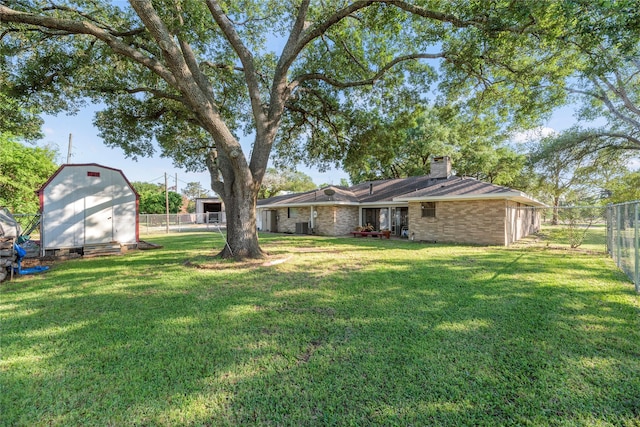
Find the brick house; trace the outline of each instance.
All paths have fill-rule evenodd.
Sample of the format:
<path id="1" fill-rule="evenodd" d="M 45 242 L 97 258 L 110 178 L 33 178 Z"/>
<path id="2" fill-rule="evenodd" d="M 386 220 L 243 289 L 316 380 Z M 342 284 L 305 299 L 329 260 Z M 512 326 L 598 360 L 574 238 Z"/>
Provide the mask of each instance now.
<path id="1" fill-rule="evenodd" d="M 530 208 L 546 206 L 519 191 L 465 177 L 451 176 L 451 160 L 447 157 L 434 157 L 431 164 L 431 175 L 367 182 L 348 187 L 332 186 L 308 192 L 278 196 L 257 201 L 258 227 L 262 231 L 333 236 L 347 235 L 357 227 L 369 224 L 376 230 L 390 230 L 391 235 L 418 241 L 450 242 L 489 245 L 506 245 L 540 229 L 540 217 L 536 210 Z"/>

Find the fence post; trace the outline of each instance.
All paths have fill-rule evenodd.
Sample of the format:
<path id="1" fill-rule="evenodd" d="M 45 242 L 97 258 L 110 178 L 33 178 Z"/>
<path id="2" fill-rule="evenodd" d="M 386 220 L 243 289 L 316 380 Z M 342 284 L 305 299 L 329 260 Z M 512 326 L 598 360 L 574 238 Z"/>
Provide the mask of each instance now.
<path id="1" fill-rule="evenodd" d="M 640 202 L 636 202 L 635 205 L 634 226 L 635 258 L 635 273 L 634 278 L 635 290 L 640 293 L 640 239 L 639 232 L 640 224 L 639 226 L 640 216 Z"/>
<path id="2" fill-rule="evenodd" d="M 621 248 L 622 244 L 621 239 L 621 228 L 620 230 L 621 211 L 620 206 L 617 206 L 616 211 L 616 229 L 617 233 L 616 238 L 616 265 L 621 269 Z"/>
<path id="3" fill-rule="evenodd" d="M 605 230 L 606 234 L 605 239 L 606 243 L 606 250 L 609 256 L 613 257 L 612 248 L 612 227 L 613 223 L 612 218 L 612 204 L 608 204 L 606 208 L 605 218 L 606 224 Z"/>

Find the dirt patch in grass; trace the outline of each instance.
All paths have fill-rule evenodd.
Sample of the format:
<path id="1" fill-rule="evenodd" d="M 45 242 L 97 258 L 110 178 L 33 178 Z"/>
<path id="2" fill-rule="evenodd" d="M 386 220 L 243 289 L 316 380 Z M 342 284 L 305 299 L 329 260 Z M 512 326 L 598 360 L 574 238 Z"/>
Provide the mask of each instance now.
<path id="1" fill-rule="evenodd" d="M 259 259 L 248 259 L 240 261 L 234 260 L 222 259 L 216 256 L 201 256 L 183 261 L 184 266 L 198 269 L 207 270 L 243 269 L 250 268 L 254 268 L 274 266 L 288 261 L 292 259 L 292 255 L 283 256 L 281 255 L 266 255 L 265 258 Z"/>
<path id="2" fill-rule="evenodd" d="M 296 252 L 301 253 L 342 253 L 346 251 L 333 248 L 315 247 L 298 247 L 300 248 L 296 248 Z"/>

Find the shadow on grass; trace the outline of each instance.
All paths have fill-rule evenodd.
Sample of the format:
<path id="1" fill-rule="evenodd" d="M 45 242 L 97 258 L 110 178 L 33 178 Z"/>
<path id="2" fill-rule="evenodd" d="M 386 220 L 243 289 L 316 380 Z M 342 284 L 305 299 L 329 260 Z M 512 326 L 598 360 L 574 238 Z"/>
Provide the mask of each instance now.
<path id="1" fill-rule="evenodd" d="M 38 278 L 23 278 L 2 289 L 2 414 L 6 425 L 402 425 L 591 424 L 632 425 L 640 415 L 640 320 L 637 297 L 605 258 L 592 256 L 560 257 L 553 253 L 362 240 L 272 237 L 261 240 L 269 253 L 294 255 L 289 262 L 270 267 L 200 270 L 183 266 L 184 260 L 202 253 L 201 247 L 221 247 L 219 236 L 190 236 L 158 239 L 165 249 L 117 257 L 69 262 Z"/>

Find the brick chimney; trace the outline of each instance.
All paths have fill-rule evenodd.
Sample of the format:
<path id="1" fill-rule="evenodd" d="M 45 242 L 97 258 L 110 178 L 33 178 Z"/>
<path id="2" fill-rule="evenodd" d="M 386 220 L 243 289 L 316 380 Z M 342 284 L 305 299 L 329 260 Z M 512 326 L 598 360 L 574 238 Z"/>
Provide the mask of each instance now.
<path id="1" fill-rule="evenodd" d="M 437 157 L 433 156 L 431 162 L 430 177 L 436 179 L 445 179 L 451 177 L 451 161 L 449 156 L 439 156 Z"/>

